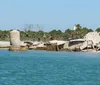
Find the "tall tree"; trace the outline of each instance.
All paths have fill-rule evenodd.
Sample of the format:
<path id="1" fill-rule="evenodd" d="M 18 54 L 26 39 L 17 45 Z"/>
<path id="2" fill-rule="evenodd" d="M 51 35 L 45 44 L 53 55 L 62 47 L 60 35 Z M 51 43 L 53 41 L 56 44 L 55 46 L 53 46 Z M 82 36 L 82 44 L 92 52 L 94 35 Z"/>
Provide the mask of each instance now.
<path id="1" fill-rule="evenodd" d="M 96 31 L 99 32 L 100 32 L 100 28 L 97 28 Z"/>

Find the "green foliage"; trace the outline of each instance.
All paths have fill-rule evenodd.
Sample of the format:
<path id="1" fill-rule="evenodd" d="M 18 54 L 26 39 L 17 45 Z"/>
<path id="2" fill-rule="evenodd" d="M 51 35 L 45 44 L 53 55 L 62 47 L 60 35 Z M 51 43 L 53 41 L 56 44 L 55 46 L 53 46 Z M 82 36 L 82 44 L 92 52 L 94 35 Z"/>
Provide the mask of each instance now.
<path id="1" fill-rule="evenodd" d="M 97 28 L 96 31 L 99 32 L 100 32 L 100 28 Z"/>
<path id="2" fill-rule="evenodd" d="M 62 36 L 63 34 L 61 30 L 53 30 L 49 32 L 50 36 L 54 39 L 62 39 Z"/>
<path id="3" fill-rule="evenodd" d="M 92 32 L 94 30 L 90 29 L 89 29 L 85 27 L 81 28 L 83 27 L 79 25 L 81 24 L 77 24 L 76 27 L 78 29 L 74 30 L 70 30 L 70 29 L 65 30 L 64 34 L 63 38 L 64 36 L 64 40 L 73 39 L 83 38 L 88 32 Z"/>
<path id="4" fill-rule="evenodd" d="M 8 31 L 6 30 L 2 31 L 1 29 L 0 32 L 0 40 L 5 40 L 3 41 L 8 40 L 9 40 L 9 29 Z"/>
<path id="5" fill-rule="evenodd" d="M 28 30 L 20 31 L 21 40 L 26 41 L 24 40 L 28 41 L 26 40 L 39 41 L 47 41 L 55 39 L 60 40 L 67 40 L 72 39 L 83 38 L 88 32 L 92 32 L 94 30 L 90 29 L 86 28 L 88 27 L 83 27 L 79 24 L 76 25 L 77 29 L 75 30 L 71 30 L 70 28 L 65 30 L 65 32 L 63 32 L 60 30 L 55 30 L 55 29 L 49 32 L 45 32 L 41 30 L 35 31 L 31 30 L 29 26 L 27 29 Z M 0 40 L 9 40 L 9 32 L 11 31 L 7 30 L 0 30 Z M 99 32 L 100 32 L 100 28 L 97 28 L 96 31 Z"/>
<path id="6" fill-rule="evenodd" d="M 75 30 L 81 30 L 82 28 L 83 27 L 79 24 L 77 24 L 76 27 L 77 29 Z"/>

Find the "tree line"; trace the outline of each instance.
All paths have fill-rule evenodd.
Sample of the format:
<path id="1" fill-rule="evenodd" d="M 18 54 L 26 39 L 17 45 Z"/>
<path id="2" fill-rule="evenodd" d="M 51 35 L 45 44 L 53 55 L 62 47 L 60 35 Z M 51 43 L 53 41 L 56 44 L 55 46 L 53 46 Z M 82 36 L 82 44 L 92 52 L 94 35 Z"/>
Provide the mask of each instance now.
<path id="1" fill-rule="evenodd" d="M 77 24 L 76 27 L 78 29 L 72 30 L 70 28 L 66 29 L 63 33 L 61 30 L 55 30 L 55 29 L 49 32 L 46 32 L 40 29 L 37 31 L 33 31 L 35 30 L 30 29 L 30 27 L 27 27 L 27 31 L 26 28 L 22 31 L 23 30 L 19 30 L 20 32 L 21 40 L 26 41 L 24 40 L 28 41 L 26 40 L 37 41 L 47 41 L 56 39 L 57 40 L 62 40 L 77 39 L 82 38 L 89 32 L 93 32 L 93 30 L 86 27 L 83 27 L 79 24 Z M 9 40 L 9 34 L 10 30 L 0 30 L 0 40 L 5 41 L 5 40 Z M 100 28 L 98 28 L 94 31 L 100 32 Z"/>

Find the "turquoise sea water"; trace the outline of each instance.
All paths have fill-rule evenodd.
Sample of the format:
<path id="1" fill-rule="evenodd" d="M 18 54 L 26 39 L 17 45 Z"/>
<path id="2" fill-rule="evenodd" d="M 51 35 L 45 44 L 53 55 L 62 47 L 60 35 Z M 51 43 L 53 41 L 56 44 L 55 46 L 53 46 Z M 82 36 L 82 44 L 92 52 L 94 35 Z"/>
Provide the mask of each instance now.
<path id="1" fill-rule="evenodd" d="M 98 53 L 81 53 L 75 52 L 77 53 L 71 52 L 56 52 L 40 51 L 36 51 L 18 52 L 10 52 L 6 50 L 0 50 L 0 85 L 100 85 L 100 54 Z"/>

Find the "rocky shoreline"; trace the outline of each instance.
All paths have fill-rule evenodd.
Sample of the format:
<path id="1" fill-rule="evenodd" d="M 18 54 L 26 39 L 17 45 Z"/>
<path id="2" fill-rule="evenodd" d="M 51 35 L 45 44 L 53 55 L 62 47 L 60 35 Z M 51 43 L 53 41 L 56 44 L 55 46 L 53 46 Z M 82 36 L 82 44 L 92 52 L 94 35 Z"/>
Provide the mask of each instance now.
<path id="1" fill-rule="evenodd" d="M 57 43 L 51 43 L 37 42 L 31 42 L 33 41 L 29 42 L 23 42 L 25 41 L 21 42 L 21 51 L 34 50 L 40 50 L 53 51 L 58 51 L 63 52 L 61 51 L 70 52 L 91 52 L 100 53 L 100 51 L 96 49 L 90 49 L 92 48 L 87 49 L 87 48 L 83 50 L 82 51 L 79 47 L 81 46 L 79 44 L 72 46 L 68 46 L 65 48 L 64 46 L 66 45 L 62 43 L 61 45 L 59 44 L 58 46 Z M 0 41 L 0 47 L 1 51 L 3 49 L 9 50 L 10 44 L 10 42 L 8 41 Z"/>
<path id="2" fill-rule="evenodd" d="M 8 49 L 10 51 L 20 51 L 35 50 L 39 50 L 54 51 L 60 51 L 75 52 L 99 52 L 100 50 L 100 34 L 97 32 L 90 32 L 83 37 L 85 38 L 81 39 L 72 39 L 67 41 L 61 40 L 52 40 L 44 42 L 42 41 L 21 41 L 20 38 L 20 32 L 16 30 L 14 30 L 10 32 L 10 41 L 0 41 L 0 49 Z"/>

